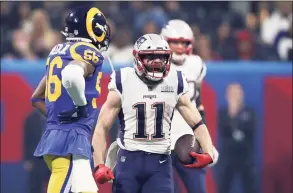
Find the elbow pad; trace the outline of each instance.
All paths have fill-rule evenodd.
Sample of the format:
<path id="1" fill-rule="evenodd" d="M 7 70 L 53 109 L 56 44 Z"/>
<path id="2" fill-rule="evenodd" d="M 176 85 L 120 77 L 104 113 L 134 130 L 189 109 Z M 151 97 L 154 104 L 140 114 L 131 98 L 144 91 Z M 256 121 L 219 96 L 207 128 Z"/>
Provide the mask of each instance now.
<path id="1" fill-rule="evenodd" d="M 70 96 L 75 104 L 75 105 L 79 106 L 83 106 L 87 104 L 86 98 L 85 95 L 85 80 L 83 76 L 84 74 L 84 70 L 81 66 L 77 65 L 67 65 L 62 71 L 61 73 L 62 77 L 62 84 L 67 91 Z"/>

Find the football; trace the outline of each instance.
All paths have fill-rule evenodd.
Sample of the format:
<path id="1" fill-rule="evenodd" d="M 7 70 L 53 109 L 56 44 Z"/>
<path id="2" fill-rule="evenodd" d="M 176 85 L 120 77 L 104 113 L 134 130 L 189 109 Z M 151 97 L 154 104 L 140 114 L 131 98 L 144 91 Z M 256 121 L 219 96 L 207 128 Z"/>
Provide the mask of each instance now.
<path id="1" fill-rule="evenodd" d="M 199 142 L 193 135 L 187 134 L 182 136 L 176 141 L 175 145 L 174 150 L 182 164 L 190 164 L 194 162 L 194 160 L 189 154 L 191 151 L 199 153 L 201 148 Z"/>

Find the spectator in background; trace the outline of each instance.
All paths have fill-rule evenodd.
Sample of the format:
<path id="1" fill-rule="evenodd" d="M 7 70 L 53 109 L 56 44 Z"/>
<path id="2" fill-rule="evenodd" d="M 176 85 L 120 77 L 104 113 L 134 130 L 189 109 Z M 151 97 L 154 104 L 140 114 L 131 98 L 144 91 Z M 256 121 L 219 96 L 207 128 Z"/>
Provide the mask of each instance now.
<path id="1" fill-rule="evenodd" d="M 284 61 L 292 61 L 292 25 L 291 25 L 290 29 L 286 31 L 280 31 L 277 35 L 274 42 L 274 47 L 278 55 L 279 59 L 283 60 Z"/>
<path id="2" fill-rule="evenodd" d="M 252 60 L 254 54 L 256 50 L 255 49 L 255 48 L 252 35 L 246 30 L 240 30 L 236 35 L 236 41 L 238 57 L 241 60 Z"/>
<path id="3" fill-rule="evenodd" d="M 210 43 L 210 41 L 208 37 L 204 35 L 202 35 L 197 38 L 197 42 L 196 47 L 197 47 L 196 51 L 197 50 L 196 54 L 200 56 L 203 59 L 201 60 L 207 61 L 212 60 L 212 53 Z"/>
<path id="4" fill-rule="evenodd" d="M 146 1 L 131 1 L 130 3 L 132 8 L 131 10 L 133 13 L 134 19 L 134 25 L 135 39 L 143 34 L 139 33 L 142 32 L 144 27 L 144 25 L 150 23 L 147 21 L 151 21 L 154 22 L 158 29 L 161 29 L 166 23 L 167 25 L 168 18 L 162 7 L 152 6 L 152 2 Z"/>
<path id="5" fill-rule="evenodd" d="M 222 22 L 217 29 L 216 34 L 214 37 L 213 44 L 212 48 L 218 53 L 223 60 L 232 60 L 236 59 L 235 44 L 231 31 L 231 27 L 229 23 L 227 22 Z"/>
<path id="6" fill-rule="evenodd" d="M 200 26 L 198 24 L 194 23 L 190 25 L 191 28 L 193 32 L 195 39 L 195 40 L 202 34 L 201 31 Z"/>
<path id="7" fill-rule="evenodd" d="M 290 27 L 291 25 L 292 27 L 292 1 L 277 1 L 276 4 L 276 8 L 273 12 L 270 17 L 265 18 L 261 26 L 261 37 L 263 42 L 269 45 L 273 45 L 275 39 L 277 35 L 280 31 L 288 31 Z"/>
<path id="8" fill-rule="evenodd" d="M 28 189 L 27 193 L 45 193 L 46 188 L 44 187 L 46 186 L 45 182 L 47 182 L 50 176 L 49 171 L 47 167 L 43 161 L 33 156 L 33 153 L 40 139 L 43 132 L 43 129 L 45 125 L 45 119 L 43 115 L 36 110 L 33 110 L 28 116 L 25 121 L 24 126 L 24 145 L 23 143 L 24 151 L 24 163 L 23 167 L 28 174 Z"/>
<path id="9" fill-rule="evenodd" d="M 166 13 L 171 21 L 171 19 L 179 19 L 187 21 L 185 20 L 187 20 L 187 16 L 186 12 L 182 10 L 179 2 L 177 1 L 165 1 L 164 4 L 164 6 Z"/>
<path id="10" fill-rule="evenodd" d="M 55 31 L 51 26 L 51 25 L 47 12 L 43 10 L 39 9 L 36 9 L 32 14 L 32 25 L 31 38 L 33 41 L 31 42 L 32 48 L 36 54 L 39 58 L 45 58 L 51 50 L 53 46 L 61 42 L 61 36 L 60 32 Z"/>
<path id="11" fill-rule="evenodd" d="M 109 48 L 108 54 L 110 57 L 112 62 L 118 65 L 119 64 L 123 65 L 124 64 L 128 64 L 133 62 L 133 57 L 132 53 L 133 49 L 132 38 L 132 32 L 130 27 L 128 26 L 121 26 L 123 27 L 119 27 L 119 33 L 115 34 L 112 41 L 111 45 Z"/>
<path id="12" fill-rule="evenodd" d="M 248 13 L 245 18 L 245 24 L 246 28 L 249 32 L 251 34 L 255 37 L 257 38 L 258 34 L 258 24 L 256 15 L 252 13 Z"/>
<path id="13" fill-rule="evenodd" d="M 30 3 L 28 2 L 20 2 L 20 5 L 18 6 L 19 22 L 19 27 L 23 28 L 25 32 L 28 32 L 31 27 L 30 14 L 32 10 L 31 9 Z"/>
<path id="14" fill-rule="evenodd" d="M 11 43 L 12 35 L 11 35 L 13 30 L 18 27 L 17 16 L 15 17 L 11 17 L 11 15 L 15 10 L 16 9 L 14 3 L 15 2 L 7 1 L 1 1 L 1 7 L 0 5 L 1 11 L 0 10 L 1 20 L 1 29 L 0 27 L 1 33 L 1 58 L 12 58 L 14 57 L 13 53 L 14 51 Z"/>
<path id="15" fill-rule="evenodd" d="M 28 43 L 30 40 L 29 33 L 30 35 L 32 27 L 31 16 L 31 6 L 29 2 L 20 2 L 19 7 L 18 5 L 19 22 L 19 26 L 18 26 L 20 30 L 16 30 L 16 32 L 12 34 L 12 39 L 13 43 L 12 44 L 15 49 L 12 53 L 13 57 L 20 58 L 24 57 L 28 59 L 36 59 L 36 57 L 32 50 L 28 47 Z"/>
<path id="16" fill-rule="evenodd" d="M 97 6 L 101 9 L 99 10 L 103 10 L 104 14 L 108 17 L 106 18 L 110 18 L 118 25 L 123 25 L 127 22 L 130 22 L 126 24 L 129 25 L 131 24 L 129 24 L 132 20 L 131 10 L 129 10 L 128 2 L 118 1 L 109 1 L 104 4 L 107 5 L 103 8 L 100 8 L 100 5 L 103 3 L 98 1 Z"/>
<path id="17" fill-rule="evenodd" d="M 43 58 L 50 50 L 53 44 L 59 42 L 61 38 L 61 34 L 53 29 L 60 27 L 62 19 L 70 7 L 89 5 L 94 5 L 98 7 L 110 18 L 115 22 L 115 25 L 127 25 L 133 27 L 132 32 L 132 39 L 138 37 L 147 32 L 158 33 L 158 29 L 165 25 L 169 18 L 180 18 L 187 21 L 192 24 L 193 29 L 196 39 L 201 39 L 199 44 L 206 44 L 205 38 L 199 37 L 203 34 L 211 38 L 211 57 L 209 57 L 207 51 L 204 51 L 204 57 L 214 60 L 235 60 L 239 59 L 236 47 L 235 36 L 236 30 L 246 28 L 252 36 L 256 46 L 255 50 L 263 52 L 261 57 L 252 57 L 252 59 L 273 60 L 290 58 L 290 51 L 280 51 L 288 49 L 284 45 L 289 45 L 288 29 L 292 21 L 292 2 L 258 2 L 258 10 L 249 9 L 249 14 L 244 17 L 240 14 L 228 8 L 228 3 L 221 4 L 198 2 L 199 3 L 174 1 L 160 3 L 160 2 L 135 1 L 125 2 L 85 2 L 81 1 L 77 2 L 1 2 L 1 58 L 17 58 L 34 59 Z M 278 5 L 273 14 L 269 17 L 269 4 Z M 265 38 L 271 43 L 264 46 L 262 40 Z M 252 14 L 253 11 L 258 11 L 256 15 Z M 247 22 L 243 26 L 243 20 Z M 51 13 L 46 16 L 46 12 Z M 275 56 L 278 52 L 279 57 Z"/>
<path id="18" fill-rule="evenodd" d="M 264 58 L 265 57 L 263 52 L 265 49 L 262 45 L 258 44 L 255 39 L 253 35 L 247 30 L 241 30 L 236 33 L 236 48 L 238 57 L 236 58 L 239 60 L 263 60 Z"/>
<path id="19" fill-rule="evenodd" d="M 12 35 L 12 39 L 13 53 L 14 57 L 19 58 L 26 59 L 30 60 L 37 59 L 37 57 L 36 55 L 31 47 L 31 41 L 32 41 L 30 36 L 31 28 L 27 29 L 24 27 L 29 27 L 29 25 L 25 26 L 20 26 L 22 27 L 14 31 Z"/>
<path id="20" fill-rule="evenodd" d="M 53 46 L 60 42 L 61 42 L 61 34 L 51 28 L 50 22 L 46 11 L 41 9 L 37 9 L 32 12 L 31 23 L 26 25 L 23 25 L 13 33 L 12 44 L 15 51 L 15 55 L 21 58 L 30 59 L 45 58 L 51 50 Z"/>
<path id="21" fill-rule="evenodd" d="M 262 25 L 263 25 L 263 22 L 267 20 L 267 17 L 268 19 L 270 15 L 269 10 L 269 6 L 267 1 L 262 1 L 258 2 L 258 9 L 257 13 L 258 11 L 259 24 Z"/>
<path id="22" fill-rule="evenodd" d="M 18 27 L 18 18 L 16 14 L 15 16 L 17 17 L 11 17 L 12 14 L 15 13 L 17 6 L 16 8 L 15 2 L 7 1 L 1 1 L 1 7 L 0 5 L 1 13 L 0 11 L 1 17 L 1 30 L 4 29 L 11 30 Z"/>
<path id="23" fill-rule="evenodd" d="M 203 60 L 207 61 L 216 60 L 220 60 L 222 59 L 220 55 L 216 52 L 215 53 L 211 47 L 211 42 L 209 36 L 205 35 L 201 35 L 197 38 L 196 45 L 196 51 L 193 53 L 200 56 Z"/>
<path id="24" fill-rule="evenodd" d="M 149 21 L 147 21 L 143 27 L 142 30 L 141 34 L 155 33 L 157 34 L 159 33 L 159 29 L 158 26 L 155 21 L 151 20 Z"/>
<path id="25" fill-rule="evenodd" d="M 218 182 L 219 182 L 219 193 L 227 193 L 232 192 L 230 190 L 232 182 L 236 174 L 240 175 L 242 181 L 244 193 L 256 193 L 255 180 L 255 165 L 253 156 L 254 152 L 254 140 L 256 129 L 256 116 L 253 110 L 244 104 L 244 94 L 241 85 L 237 83 L 229 84 L 226 90 L 226 98 L 228 105 L 226 108 L 220 108 L 218 115 L 218 124 L 221 145 L 220 143 L 221 151 L 220 149 L 219 170 L 220 170 Z"/>
<path id="26" fill-rule="evenodd" d="M 261 38 L 259 32 L 259 27 L 260 17 L 265 17 L 265 10 L 262 10 L 262 13 L 258 19 L 255 14 L 251 13 L 247 14 L 245 19 L 246 29 L 247 33 L 251 35 L 256 48 L 254 49 L 256 50 L 254 55 L 258 56 L 256 58 L 255 56 L 251 59 L 260 60 L 278 60 L 276 52 L 273 48 L 272 46 L 265 44 L 261 41 Z"/>
<path id="27" fill-rule="evenodd" d="M 61 20 L 65 11 L 65 15 L 66 14 L 66 10 L 65 10 L 67 3 L 67 1 L 45 1 L 44 3 L 44 7 L 47 12 L 50 13 L 49 16 L 50 23 L 52 24 L 52 28 L 57 29 L 61 29 L 63 28 L 62 24 L 63 23 L 59 21 L 63 21 L 65 20 Z"/>

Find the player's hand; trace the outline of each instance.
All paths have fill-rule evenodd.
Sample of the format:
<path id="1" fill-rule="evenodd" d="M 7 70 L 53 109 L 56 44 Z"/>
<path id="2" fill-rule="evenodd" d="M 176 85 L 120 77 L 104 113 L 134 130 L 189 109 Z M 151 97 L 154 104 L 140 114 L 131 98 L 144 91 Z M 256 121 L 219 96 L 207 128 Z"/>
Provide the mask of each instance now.
<path id="1" fill-rule="evenodd" d="M 189 155 L 195 159 L 195 163 L 184 165 L 185 167 L 190 168 L 203 168 L 212 163 L 213 161 L 212 157 L 207 153 L 202 153 L 190 152 Z"/>
<path id="2" fill-rule="evenodd" d="M 63 124 L 68 124 L 76 121 L 82 118 L 84 118 L 88 117 L 87 106 L 88 105 L 83 105 L 85 106 L 76 106 L 72 109 L 60 112 L 57 116 L 58 116 L 59 121 Z"/>
<path id="3" fill-rule="evenodd" d="M 94 168 L 93 176 L 97 184 L 104 184 L 104 183 L 114 179 L 114 176 L 110 168 L 109 168 L 103 164 L 98 165 L 95 169 Z"/>
<path id="4" fill-rule="evenodd" d="M 219 157 L 219 153 L 215 147 L 213 147 L 213 162 L 207 166 L 209 167 L 213 167 L 218 161 Z"/>

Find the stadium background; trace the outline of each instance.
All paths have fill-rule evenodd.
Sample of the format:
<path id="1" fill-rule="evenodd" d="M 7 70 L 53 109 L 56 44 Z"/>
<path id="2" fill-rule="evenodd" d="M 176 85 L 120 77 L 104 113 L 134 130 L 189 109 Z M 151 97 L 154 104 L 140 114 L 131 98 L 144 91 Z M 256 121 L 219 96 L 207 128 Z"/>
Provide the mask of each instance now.
<path id="1" fill-rule="evenodd" d="M 254 109 L 258 116 L 257 131 L 255 138 L 255 148 L 256 176 L 259 193 L 292 193 L 292 54 L 292 47 L 281 49 L 280 43 L 283 38 L 292 42 L 292 26 L 290 17 L 275 17 L 279 13 L 290 13 L 292 18 L 292 2 L 285 2 L 279 3 L 267 2 L 173 2 L 97 2 L 93 3 L 103 11 L 110 19 L 113 38 L 109 54 L 113 60 L 115 68 L 132 65 L 131 51 L 133 40 L 143 33 L 148 32 L 157 32 L 169 19 L 176 18 L 184 19 L 192 25 L 196 39 L 195 53 L 200 55 L 207 62 L 208 72 L 203 87 L 203 100 L 207 113 L 207 120 L 214 140 L 218 145 L 221 140 L 218 136 L 217 119 L 217 112 L 219 108 L 226 105 L 225 96 L 226 86 L 234 82 L 240 83 L 243 87 L 245 94 L 245 103 Z M 28 176 L 27 159 L 25 135 L 35 135 L 24 130 L 24 123 L 32 109 L 29 100 L 33 90 L 44 73 L 45 58 L 54 44 L 63 41 L 60 32 L 64 16 L 70 7 L 76 6 L 79 2 L 1 2 L 1 193 L 30 193 L 26 190 L 29 185 Z M 103 66 L 102 95 L 98 100 L 98 106 L 101 106 L 107 94 L 106 86 L 109 78 L 110 69 L 107 60 Z M 208 175 L 208 185 L 209 193 L 217 193 L 217 177 L 217 166 Z M 231 192 L 242 193 L 242 186 L 237 177 Z M 250 42 L 250 49 L 241 51 L 238 46 L 244 42 Z M 109 192 L 110 185 L 103 185 L 100 193 Z M 275 33 L 267 34 L 268 30 Z M 222 148 L 218 146 L 220 153 Z"/>

